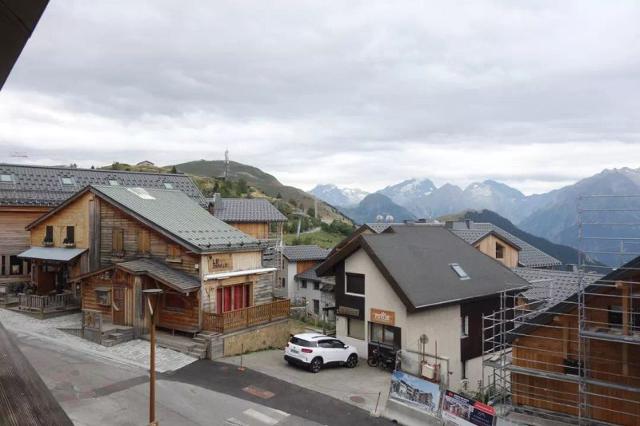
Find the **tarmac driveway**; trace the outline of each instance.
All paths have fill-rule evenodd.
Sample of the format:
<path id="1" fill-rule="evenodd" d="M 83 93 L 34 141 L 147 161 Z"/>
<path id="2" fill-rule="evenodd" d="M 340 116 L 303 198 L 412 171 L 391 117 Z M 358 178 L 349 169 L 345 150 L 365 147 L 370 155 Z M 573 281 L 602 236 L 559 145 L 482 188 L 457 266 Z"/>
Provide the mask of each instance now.
<path id="1" fill-rule="evenodd" d="M 390 379 L 390 373 L 377 368 L 368 367 L 365 360 L 361 359 L 357 367 L 352 369 L 341 367 L 327 367 L 316 374 L 311 373 L 303 368 L 290 366 L 283 358 L 284 350 L 269 350 L 242 355 L 242 361 L 240 356 L 229 357 L 218 360 L 219 361 L 235 365 L 240 365 L 262 373 L 299 386 L 322 393 L 351 404 L 368 411 L 374 415 L 380 415 L 384 410 L 389 391 Z"/>

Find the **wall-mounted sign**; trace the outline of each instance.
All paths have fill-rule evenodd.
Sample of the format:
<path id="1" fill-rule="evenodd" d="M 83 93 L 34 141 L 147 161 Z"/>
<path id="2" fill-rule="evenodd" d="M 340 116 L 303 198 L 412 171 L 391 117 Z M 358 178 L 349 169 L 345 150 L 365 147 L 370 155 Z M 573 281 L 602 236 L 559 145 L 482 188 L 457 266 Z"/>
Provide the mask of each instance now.
<path id="1" fill-rule="evenodd" d="M 343 315 L 347 316 L 358 317 L 360 313 L 358 309 L 345 306 L 339 306 L 336 311 L 338 315 Z"/>
<path id="2" fill-rule="evenodd" d="M 375 323 L 393 326 L 395 325 L 395 312 L 373 308 L 371 308 L 370 317 L 370 321 Z"/>
<path id="3" fill-rule="evenodd" d="M 208 255 L 208 266 L 209 272 L 217 272 L 229 270 L 231 269 L 232 260 L 231 258 L 231 254 L 227 253 L 222 254 Z"/>

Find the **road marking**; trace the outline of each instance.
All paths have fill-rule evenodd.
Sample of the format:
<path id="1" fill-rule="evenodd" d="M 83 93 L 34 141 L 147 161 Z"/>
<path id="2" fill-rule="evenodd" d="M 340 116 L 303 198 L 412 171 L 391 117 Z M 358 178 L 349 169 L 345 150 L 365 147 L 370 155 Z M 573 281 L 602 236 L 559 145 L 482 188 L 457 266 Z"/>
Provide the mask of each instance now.
<path id="1" fill-rule="evenodd" d="M 267 399 L 272 398 L 275 394 L 272 392 L 251 385 L 244 388 L 242 390 L 250 394 L 263 399 Z"/>
<path id="2" fill-rule="evenodd" d="M 248 424 L 237 419 L 232 417 L 232 418 L 227 419 L 225 422 L 225 424 L 229 425 L 240 426 L 249 426 Z"/>
<path id="3" fill-rule="evenodd" d="M 242 413 L 246 415 L 265 424 L 271 425 L 275 425 L 280 421 L 265 414 L 259 412 L 253 409 L 248 409 Z"/>
<path id="4" fill-rule="evenodd" d="M 290 413 L 285 412 L 277 409 L 270 408 L 270 410 L 286 418 L 286 417 L 290 416 Z"/>

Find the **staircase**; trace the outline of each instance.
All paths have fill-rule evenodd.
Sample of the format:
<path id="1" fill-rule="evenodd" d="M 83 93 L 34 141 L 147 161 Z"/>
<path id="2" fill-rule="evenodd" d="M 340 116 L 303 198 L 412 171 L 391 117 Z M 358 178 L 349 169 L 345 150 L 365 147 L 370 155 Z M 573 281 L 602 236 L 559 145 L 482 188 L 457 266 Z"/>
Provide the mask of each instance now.
<path id="1" fill-rule="evenodd" d="M 131 340 L 133 340 L 134 336 L 133 332 L 133 328 L 121 329 L 117 328 L 117 329 L 110 330 L 102 334 L 101 345 L 109 347 Z"/>
<path id="2" fill-rule="evenodd" d="M 213 360 L 224 357 L 224 341 L 221 333 L 210 331 L 203 331 L 197 335 L 196 338 L 200 336 L 206 340 L 210 349 L 209 358 Z"/>
<path id="3" fill-rule="evenodd" d="M 170 349 L 195 357 L 199 359 L 203 359 L 207 357 L 207 353 L 210 337 L 216 333 L 204 331 L 196 334 L 192 339 L 185 336 L 172 335 L 168 333 L 157 333 L 156 338 L 156 343 L 158 346 Z M 142 337 L 148 340 L 150 336 L 146 335 Z"/>

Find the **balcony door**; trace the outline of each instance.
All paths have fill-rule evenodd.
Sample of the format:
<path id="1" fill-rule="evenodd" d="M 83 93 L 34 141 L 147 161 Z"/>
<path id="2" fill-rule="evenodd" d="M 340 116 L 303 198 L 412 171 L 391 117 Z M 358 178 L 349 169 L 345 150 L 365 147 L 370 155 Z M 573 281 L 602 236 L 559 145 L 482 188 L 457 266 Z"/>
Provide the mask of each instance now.
<path id="1" fill-rule="evenodd" d="M 216 311 L 218 314 L 241 309 L 251 306 L 251 283 L 240 284 L 220 287 L 216 291 Z"/>

